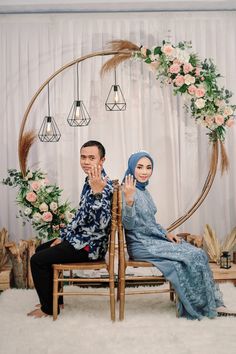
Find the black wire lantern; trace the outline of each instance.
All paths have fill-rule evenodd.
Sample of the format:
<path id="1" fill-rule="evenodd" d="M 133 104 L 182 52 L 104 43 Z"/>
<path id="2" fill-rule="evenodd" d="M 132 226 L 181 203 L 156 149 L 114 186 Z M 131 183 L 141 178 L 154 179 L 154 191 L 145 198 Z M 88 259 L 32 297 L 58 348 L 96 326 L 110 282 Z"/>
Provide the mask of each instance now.
<path id="1" fill-rule="evenodd" d="M 220 268 L 228 269 L 231 268 L 231 257 L 228 251 L 223 251 L 221 256 L 220 257 Z"/>
<path id="2" fill-rule="evenodd" d="M 50 114 L 50 109 L 49 90 L 49 82 L 48 84 L 48 115 L 46 116 L 45 117 L 40 128 L 38 135 L 40 141 L 45 142 L 58 142 L 61 136 L 61 134 L 54 119 Z"/>
<path id="3" fill-rule="evenodd" d="M 68 115 L 67 120 L 70 126 L 75 127 L 87 126 L 90 123 L 91 119 L 87 110 L 82 100 L 79 99 L 79 79 L 78 68 L 78 64 L 77 62 L 76 73 L 77 92 L 77 96 L 72 105 L 70 111 Z"/>
<path id="4" fill-rule="evenodd" d="M 121 89 L 119 85 L 117 85 L 116 76 L 116 70 L 114 71 L 115 77 L 115 83 L 116 84 L 112 85 L 105 103 L 105 107 L 107 111 L 122 111 L 126 110 L 126 103 Z"/>

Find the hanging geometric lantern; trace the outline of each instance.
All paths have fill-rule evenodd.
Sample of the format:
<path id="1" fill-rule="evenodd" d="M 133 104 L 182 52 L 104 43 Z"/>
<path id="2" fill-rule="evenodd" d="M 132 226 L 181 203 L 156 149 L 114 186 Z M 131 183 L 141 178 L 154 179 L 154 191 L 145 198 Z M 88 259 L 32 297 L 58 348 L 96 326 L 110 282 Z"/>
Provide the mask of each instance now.
<path id="1" fill-rule="evenodd" d="M 77 89 L 77 98 L 73 103 L 71 107 L 70 111 L 68 115 L 67 120 L 70 126 L 74 127 L 83 126 L 87 126 L 89 123 L 91 119 L 87 110 L 82 100 L 79 100 L 79 81 L 78 66 L 78 62 L 77 64 L 77 73 L 76 77 Z"/>
<path id="2" fill-rule="evenodd" d="M 121 89 L 119 85 L 117 85 L 116 80 L 116 68 L 114 72 L 115 76 L 115 83 L 116 84 L 112 85 L 105 103 L 105 107 L 107 111 L 122 111 L 126 110 L 126 103 Z"/>
<path id="3" fill-rule="evenodd" d="M 51 115 L 50 117 L 50 109 L 49 90 L 49 82 L 48 85 L 48 116 L 45 116 L 39 131 L 38 136 L 41 142 L 58 142 L 61 136 L 60 132 L 54 119 Z"/>

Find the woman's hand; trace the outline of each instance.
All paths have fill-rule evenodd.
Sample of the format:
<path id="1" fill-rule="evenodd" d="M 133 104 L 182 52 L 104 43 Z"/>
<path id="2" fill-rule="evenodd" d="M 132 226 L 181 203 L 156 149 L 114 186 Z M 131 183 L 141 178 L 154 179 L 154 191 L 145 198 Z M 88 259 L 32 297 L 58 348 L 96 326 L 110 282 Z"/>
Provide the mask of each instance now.
<path id="1" fill-rule="evenodd" d="M 180 243 L 181 242 L 181 238 L 173 234 L 169 233 L 166 235 L 166 236 L 168 240 L 170 240 L 172 242 L 176 243 Z"/>
<path id="2" fill-rule="evenodd" d="M 125 181 L 124 181 L 123 185 L 122 185 L 125 198 L 126 203 L 127 205 L 132 206 L 134 202 L 134 197 L 136 190 L 136 180 L 132 177 L 134 176 L 129 175 L 125 177 Z"/>
<path id="3" fill-rule="evenodd" d="M 103 193 L 102 192 L 107 183 L 107 178 L 106 176 L 103 180 L 101 173 L 101 167 L 99 166 L 93 166 L 91 170 L 91 171 L 88 172 L 89 179 L 89 183 L 92 190 L 93 194 L 99 193 Z"/>

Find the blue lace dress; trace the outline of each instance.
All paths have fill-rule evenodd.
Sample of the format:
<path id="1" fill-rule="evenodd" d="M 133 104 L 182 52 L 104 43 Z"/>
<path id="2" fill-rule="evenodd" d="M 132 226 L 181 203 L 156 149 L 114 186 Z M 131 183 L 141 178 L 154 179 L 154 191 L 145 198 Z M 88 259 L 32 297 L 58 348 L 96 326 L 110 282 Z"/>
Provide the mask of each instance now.
<path id="1" fill-rule="evenodd" d="M 160 225 L 156 222 L 155 215 L 157 210 L 151 196 L 147 190 L 142 191 L 136 188 L 135 200 L 132 207 L 127 206 L 123 197 L 122 219 L 125 230 L 128 253 L 132 259 L 148 261 L 158 268 L 171 283 L 179 297 L 178 308 L 179 316 L 186 317 L 189 319 L 200 319 L 204 316 L 211 318 L 217 317 L 216 308 L 223 305 L 222 295 L 217 284 L 215 284 L 208 262 L 208 258 L 204 250 L 195 247 L 184 241 L 178 244 L 170 242 L 166 237 L 167 231 Z"/>

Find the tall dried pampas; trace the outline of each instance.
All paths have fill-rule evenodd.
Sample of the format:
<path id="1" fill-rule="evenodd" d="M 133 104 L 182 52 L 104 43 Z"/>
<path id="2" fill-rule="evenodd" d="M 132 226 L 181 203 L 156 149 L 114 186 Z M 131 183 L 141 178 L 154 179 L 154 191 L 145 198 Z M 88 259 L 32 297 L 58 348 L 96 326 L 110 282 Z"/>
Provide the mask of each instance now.
<path id="1" fill-rule="evenodd" d="M 114 51 L 122 51 L 122 53 L 118 53 L 113 56 L 112 58 L 105 62 L 103 66 L 102 65 L 101 74 L 102 76 L 106 73 L 110 71 L 115 69 L 120 63 L 126 60 L 131 58 L 132 54 L 133 51 L 137 51 L 141 49 L 135 44 L 129 41 L 125 40 L 113 40 L 108 43 L 108 48 Z"/>
<path id="2" fill-rule="evenodd" d="M 236 227 L 234 228 L 223 243 L 220 243 L 218 239 L 214 230 L 207 224 L 205 227 L 204 234 L 204 240 L 206 244 L 207 248 L 207 251 L 211 260 L 215 262 L 219 262 L 220 256 L 223 251 L 227 251 L 230 252 L 236 244 Z"/>
<path id="3" fill-rule="evenodd" d="M 19 159 L 21 171 L 24 177 L 26 175 L 27 165 L 27 160 L 29 151 L 35 140 L 36 136 L 35 132 L 33 131 L 28 131 L 23 134 L 21 139 L 19 143 Z"/>

